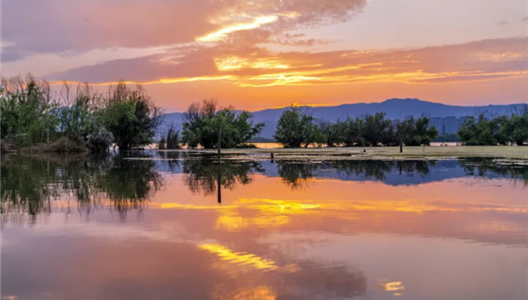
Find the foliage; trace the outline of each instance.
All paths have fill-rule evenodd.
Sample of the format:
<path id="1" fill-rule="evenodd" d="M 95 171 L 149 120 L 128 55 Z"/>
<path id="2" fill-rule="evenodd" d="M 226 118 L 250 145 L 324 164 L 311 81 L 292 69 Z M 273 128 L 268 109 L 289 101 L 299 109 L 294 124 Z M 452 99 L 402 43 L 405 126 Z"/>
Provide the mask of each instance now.
<path id="1" fill-rule="evenodd" d="M 487 118 L 484 114 L 480 114 L 477 118 L 472 116 L 467 118 L 458 131 L 461 142 L 467 145 L 503 145 L 512 144 L 523 145 L 523 143 L 528 142 L 528 111 L 525 111 L 521 113 L 515 113 L 510 116 L 511 117 L 501 116 L 493 118 Z"/>
<path id="2" fill-rule="evenodd" d="M 315 139 L 318 144 L 323 144 L 329 146 L 327 147 L 332 147 L 337 146 L 343 143 L 343 135 L 344 127 L 342 121 L 332 122 L 324 120 L 317 123 L 316 137 Z"/>
<path id="3" fill-rule="evenodd" d="M 415 120 L 415 119 L 411 117 L 403 122 L 403 123 L 407 122 L 404 129 L 406 132 L 404 142 L 406 146 L 417 146 L 424 145 L 429 146 L 433 139 L 438 136 L 438 130 L 434 126 L 432 127 L 429 126 L 429 118 L 425 117 L 421 117 Z"/>
<path id="4" fill-rule="evenodd" d="M 263 172 L 260 162 L 242 163 L 227 163 L 217 164 L 214 160 L 200 159 L 191 159 L 193 158 L 183 160 L 183 172 L 188 175 L 185 178 L 185 183 L 193 193 L 201 193 L 205 196 L 210 195 L 216 192 L 219 184 L 221 188 L 228 189 L 232 189 L 239 184 L 242 185 L 250 184 L 253 179 L 252 175 L 256 172 Z"/>
<path id="5" fill-rule="evenodd" d="M 77 143 L 86 145 L 89 149 L 95 152 L 107 150 L 114 140 L 112 133 L 107 130 L 103 125 L 103 114 L 104 110 L 101 106 L 104 100 L 102 96 L 94 91 L 88 84 L 78 84 L 75 95 L 71 96 L 71 87 L 65 83 L 61 92 L 61 102 L 65 104 L 60 110 L 58 114 L 59 118 L 59 131 L 66 137 L 72 141 Z"/>
<path id="6" fill-rule="evenodd" d="M 429 120 L 426 116 L 417 119 L 411 118 L 401 121 L 394 121 L 385 118 L 385 113 L 381 112 L 373 115 L 367 115 L 362 118 L 358 117 L 354 119 L 350 117 L 343 121 L 332 122 L 324 120 L 318 120 L 316 123 L 313 118 L 297 107 L 293 107 L 284 112 L 279 120 L 275 137 L 276 139 L 287 147 L 299 147 L 302 145 L 306 146 L 314 142 L 320 145 L 325 145 L 332 147 L 342 145 L 349 146 L 392 146 L 402 144 L 413 146 L 422 145 L 430 145 L 430 142 L 438 135 L 438 131 L 433 127 L 429 127 Z"/>
<path id="7" fill-rule="evenodd" d="M 368 115 L 364 118 L 363 137 L 366 143 L 366 145 L 371 146 L 386 145 L 394 143 L 393 136 L 393 132 L 394 132 L 391 120 L 385 119 L 385 112 L 380 112 L 373 115 Z"/>
<path id="8" fill-rule="evenodd" d="M 513 114 L 510 118 L 508 123 L 503 126 L 503 134 L 508 137 L 509 142 L 514 143 L 518 145 L 522 145 L 528 142 L 528 108 L 525 108 L 523 112 Z"/>
<path id="9" fill-rule="evenodd" d="M 365 124 L 364 120 L 360 118 L 353 119 L 349 117 L 342 123 L 343 129 L 342 133 L 343 137 L 342 139 L 345 145 L 349 147 L 354 146 L 363 146 L 367 143 L 363 135 Z"/>
<path id="10" fill-rule="evenodd" d="M 56 111 L 57 105 L 51 95 L 51 90 L 49 84 L 45 81 L 35 79 L 31 74 L 24 77 L 16 77 L 9 79 L 2 78 L 0 90 L 0 115 L 1 139 L 9 141 L 20 147 L 29 146 L 36 143 L 42 143 L 46 141 L 51 133 L 53 136 L 57 123 Z"/>
<path id="11" fill-rule="evenodd" d="M 315 119 L 311 116 L 307 114 L 307 112 L 300 107 L 291 106 L 291 107 L 284 111 L 279 119 L 274 137 L 277 141 L 287 147 L 299 147 L 303 144 L 306 148 L 310 144 L 314 142 L 314 131 L 316 131 L 317 127 L 315 123 Z"/>
<path id="12" fill-rule="evenodd" d="M 127 86 L 124 82 L 120 82 L 115 86 L 110 88 L 109 95 L 103 115 L 103 124 L 113 135 L 116 143 L 120 150 L 126 150 L 146 145 L 152 143 L 155 132 L 161 121 L 161 110 L 153 104 L 150 98 L 142 86 L 138 85 L 134 88 Z"/>
<path id="13" fill-rule="evenodd" d="M 246 111 L 236 112 L 233 107 L 218 109 L 216 100 L 204 100 L 200 103 L 195 103 L 191 104 L 183 116 L 183 121 L 182 142 L 193 148 L 199 145 L 207 149 L 217 147 L 219 131 L 221 136 L 221 147 L 229 148 L 233 148 L 245 143 L 260 133 L 264 125 L 263 123 L 254 124 L 252 120 L 252 114 Z"/>
<path id="14" fill-rule="evenodd" d="M 166 149 L 180 149 L 180 132 L 176 130 L 173 126 L 170 126 L 167 132 L 166 139 L 165 138 L 166 144 Z"/>
<path id="15" fill-rule="evenodd" d="M 108 96 L 96 92 L 87 84 L 79 84 L 74 92 L 66 82 L 58 94 L 52 91 L 48 82 L 36 79 L 31 74 L 24 77 L 2 78 L 0 90 L 0 124 L 3 149 L 27 147 L 40 151 L 79 152 L 88 149 L 92 151 L 106 151 L 112 143 L 116 143 L 122 150 L 137 147 L 151 143 L 154 132 L 160 121 L 160 109 L 154 106 L 144 89 L 140 86 L 131 89 L 123 83 L 109 89 Z M 49 145 L 38 145 L 45 143 Z"/>

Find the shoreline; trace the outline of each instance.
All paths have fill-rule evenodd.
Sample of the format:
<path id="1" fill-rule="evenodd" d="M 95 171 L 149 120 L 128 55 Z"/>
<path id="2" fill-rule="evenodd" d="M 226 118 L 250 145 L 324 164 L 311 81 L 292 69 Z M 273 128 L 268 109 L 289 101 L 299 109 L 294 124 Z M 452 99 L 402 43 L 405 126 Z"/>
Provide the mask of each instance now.
<path id="1" fill-rule="evenodd" d="M 425 147 L 417 146 L 415 147 L 404 147 L 403 153 L 399 153 L 399 147 L 353 147 L 319 148 L 252 148 L 230 149 L 222 149 L 222 155 L 233 155 L 235 157 L 225 158 L 230 160 L 265 159 L 271 159 L 271 153 L 274 160 L 298 160 L 302 161 L 325 160 L 430 160 L 447 159 L 470 158 L 490 158 L 502 160 L 514 160 L 528 164 L 528 147 L 520 146 L 452 146 L 448 147 L 434 146 Z M 193 154 L 205 154 L 216 155 L 217 149 L 181 149 L 179 150 L 153 150 L 161 152 L 179 152 Z"/>

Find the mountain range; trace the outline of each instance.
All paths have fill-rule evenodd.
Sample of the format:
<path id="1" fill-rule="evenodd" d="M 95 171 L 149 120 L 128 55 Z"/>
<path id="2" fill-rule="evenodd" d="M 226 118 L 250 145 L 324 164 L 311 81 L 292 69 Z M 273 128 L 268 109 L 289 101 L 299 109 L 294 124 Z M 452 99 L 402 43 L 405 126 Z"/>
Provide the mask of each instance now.
<path id="1" fill-rule="evenodd" d="M 417 99 L 398 99 L 396 98 L 377 103 L 364 103 L 344 104 L 336 106 L 313 107 L 307 106 L 305 108 L 313 117 L 323 120 L 335 121 L 339 119 L 345 119 L 348 117 L 356 117 L 379 112 L 385 112 L 388 119 L 403 119 L 411 116 L 418 117 L 424 115 L 430 117 L 453 117 L 460 118 L 460 117 L 477 115 L 483 113 L 490 115 L 507 115 L 525 108 L 526 104 L 489 105 L 483 106 L 459 106 L 430 102 Z M 289 108 L 279 108 L 267 109 L 253 112 L 253 118 L 256 124 L 262 122 L 265 126 L 260 136 L 266 138 L 272 138 L 275 131 L 276 125 L 283 111 Z M 162 132 L 172 124 L 178 129 L 182 129 L 182 119 L 183 113 L 172 113 L 164 114 L 162 123 L 158 132 Z"/>

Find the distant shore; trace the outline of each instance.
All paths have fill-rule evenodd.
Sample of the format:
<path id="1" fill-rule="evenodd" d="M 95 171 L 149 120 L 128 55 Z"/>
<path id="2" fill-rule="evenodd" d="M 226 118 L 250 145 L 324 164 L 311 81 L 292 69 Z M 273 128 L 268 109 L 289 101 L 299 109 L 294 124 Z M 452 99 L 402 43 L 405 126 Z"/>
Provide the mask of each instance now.
<path id="1" fill-rule="evenodd" d="M 249 155 L 246 157 L 242 156 L 228 158 L 233 160 L 244 159 L 270 159 L 272 152 L 274 160 L 372 160 L 432 160 L 450 158 L 488 158 L 520 160 L 524 163 L 528 164 L 528 147 L 522 146 L 428 146 L 425 147 L 418 146 L 414 147 L 404 147 L 403 153 L 399 153 L 399 147 L 346 147 L 324 148 L 264 148 L 242 149 L 222 149 L 222 154 L 227 155 Z M 187 150 L 161 150 L 164 151 L 178 151 L 198 154 L 203 153 L 215 154 L 217 150 L 213 149 L 189 149 Z"/>

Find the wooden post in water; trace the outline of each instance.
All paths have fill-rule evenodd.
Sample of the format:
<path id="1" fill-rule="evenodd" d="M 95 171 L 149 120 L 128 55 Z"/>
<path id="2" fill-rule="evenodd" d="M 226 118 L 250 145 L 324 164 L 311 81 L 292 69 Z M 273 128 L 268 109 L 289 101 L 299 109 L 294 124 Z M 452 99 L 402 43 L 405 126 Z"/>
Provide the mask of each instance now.
<path id="1" fill-rule="evenodd" d="M 217 179 L 217 185 L 218 192 L 217 199 L 218 197 L 218 202 L 220 205 L 222 201 L 221 192 L 221 166 L 222 165 L 218 164 Z"/>
<path id="2" fill-rule="evenodd" d="M 220 162 L 221 156 L 220 158 L 221 154 L 221 130 L 222 126 L 220 124 L 218 131 L 218 135 L 217 148 L 218 154 L 217 152 L 218 158 L 218 162 Z"/>

